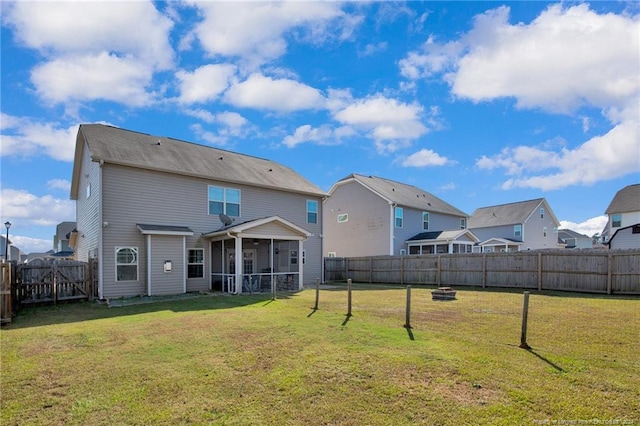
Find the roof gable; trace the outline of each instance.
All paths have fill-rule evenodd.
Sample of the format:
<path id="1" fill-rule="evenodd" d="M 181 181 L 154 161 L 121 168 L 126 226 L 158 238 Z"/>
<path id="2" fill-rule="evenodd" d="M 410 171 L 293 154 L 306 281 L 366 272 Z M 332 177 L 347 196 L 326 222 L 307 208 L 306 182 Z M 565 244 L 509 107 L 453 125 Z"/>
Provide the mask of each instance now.
<path id="1" fill-rule="evenodd" d="M 617 192 L 610 203 L 605 212 L 607 214 L 624 213 L 640 211 L 640 184 L 634 184 L 625 187 Z"/>
<path id="2" fill-rule="evenodd" d="M 241 234 L 251 235 L 258 234 L 264 234 L 260 228 L 263 228 L 269 232 L 269 228 L 274 226 L 287 231 L 292 239 L 304 239 L 310 237 L 312 234 L 306 230 L 278 216 L 269 217 L 252 220 L 225 227 L 208 233 L 203 234 L 203 237 L 215 239 L 232 235 L 237 236 Z"/>
<path id="3" fill-rule="evenodd" d="M 150 135 L 100 124 L 82 124 L 79 129 L 77 141 L 75 163 L 81 161 L 82 147 L 78 146 L 86 141 L 92 160 L 108 163 L 198 177 L 225 182 L 269 188 L 324 197 L 326 193 L 290 168 L 276 162 L 269 160 L 170 138 Z M 76 180 L 76 170 L 77 164 L 74 164 L 74 180 Z"/>
<path id="4" fill-rule="evenodd" d="M 373 192 L 391 204 L 394 203 L 402 207 L 406 207 L 424 211 L 439 213 L 460 217 L 468 217 L 468 214 L 432 194 L 412 185 L 402 183 L 374 176 L 367 176 L 356 174 L 352 174 L 337 182 L 330 190 L 329 194 L 333 193 L 338 186 L 351 182 L 356 182 Z"/>
<path id="5" fill-rule="evenodd" d="M 469 229 L 519 224 L 525 223 L 527 219 L 543 205 L 544 205 L 546 213 L 550 214 L 556 223 L 558 222 L 544 198 L 536 199 L 512 203 L 479 208 L 475 210 L 469 219 L 468 226 Z"/>

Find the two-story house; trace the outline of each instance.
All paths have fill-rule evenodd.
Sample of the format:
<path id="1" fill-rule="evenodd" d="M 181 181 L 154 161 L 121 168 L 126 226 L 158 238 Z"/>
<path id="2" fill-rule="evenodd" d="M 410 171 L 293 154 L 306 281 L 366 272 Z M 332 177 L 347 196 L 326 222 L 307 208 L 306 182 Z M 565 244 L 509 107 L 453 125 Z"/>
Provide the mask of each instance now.
<path id="1" fill-rule="evenodd" d="M 608 221 L 602 233 L 603 237 L 603 243 L 607 243 L 609 247 L 613 249 L 640 248 L 640 184 L 633 184 L 625 187 L 617 192 L 604 213 L 608 216 Z"/>
<path id="2" fill-rule="evenodd" d="M 593 241 L 592 237 L 577 232 L 569 229 L 559 229 L 558 232 L 558 244 L 563 246 L 567 249 L 589 249 L 593 248 Z"/>
<path id="3" fill-rule="evenodd" d="M 481 240 L 476 251 L 487 252 L 508 252 L 524 250 L 549 249 L 558 248 L 557 230 L 560 224 L 545 198 L 524 201 L 479 208 L 475 210 L 469 219 L 468 228 Z"/>
<path id="4" fill-rule="evenodd" d="M 227 291 L 235 293 L 267 290 L 274 286 L 278 289 L 299 289 L 321 277 L 322 257 L 322 199 L 327 194 L 287 166 L 269 160 L 169 138 L 150 135 L 99 124 L 82 124 L 77 135 L 70 197 L 76 201 L 76 235 L 72 236 L 77 260 L 98 259 L 99 295 L 101 299 L 126 296 L 175 294 L 198 291 Z"/>
<path id="5" fill-rule="evenodd" d="M 74 232 L 76 228 L 76 223 L 74 222 L 65 221 L 60 223 L 56 227 L 56 233 L 53 238 L 53 242 L 54 252 L 52 257 L 60 259 L 71 259 L 74 257 L 74 253 L 73 249 L 70 245 L 71 234 L 76 235 L 78 234 Z"/>
<path id="6" fill-rule="evenodd" d="M 384 255 L 396 255 L 459 251 L 466 252 L 478 240 L 466 229 L 468 215 L 434 195 L 414 186 L 378 177 L 352 174 L 335 183 L 329 191 L 329 196 L 324 202 L 324 238 L 325 254 L 329 256 L 350 257 Z"/>

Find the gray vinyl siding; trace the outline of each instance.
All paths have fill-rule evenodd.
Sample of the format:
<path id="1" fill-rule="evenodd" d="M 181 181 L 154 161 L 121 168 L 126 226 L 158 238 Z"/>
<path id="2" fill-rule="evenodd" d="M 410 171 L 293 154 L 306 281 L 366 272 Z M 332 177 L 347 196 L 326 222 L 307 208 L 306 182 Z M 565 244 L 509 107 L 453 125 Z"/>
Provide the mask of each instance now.
<path id="1" fill-rule="evenodd" d="M 539 208 L 526 220 L 523 226 L 523 238 L 524 244 L 521 248 L 522 250 L 533 249 L 531 250 L 544 249 L 554 249 L 558 247 L 558 233 L 553 231 L 555 227 L 557 232 L 559 224 L 555 223 L 549 213 L 549 207 L 544 204 L 545 213 L 544 218 L 540 218 L 539 212 Z M 543 234 L 543 228 L 547 227 L 547 233 L 546 238 Z"/>
<path id="2" fill-rule="evenodd" d="M 100 212 L 100 165 L 91 161 L 88 150 L 85 143 L 85 148 L 83 152 L 79 182 L 78 198 L 76 201 L 76 228 L 78 232 L 77 246 L 75 252 L 77 260 L 84 261 L 88 261 L 89 257 L 95 257 L 98 253 L 101 227 Z M 89 184 L 91 185 L 91 193 L 88 199 L 86 189 Z"/>
<path id="3" fill-rule="evenodd" d="M 183 250 L 183 236 L 150 235 L 152 245 L 150 264 L 152 286 L 151 291 L 151 295 L 162 295 L 184 293 L 185 263 L 185 254 Z M 172 268 L 171 272 L 164 272 L 164 265 L 165 261 L 171 261 Z M 141 263 L 146 264 L 147 259 L 141 259 Z"/>
<path id="4" fill-rule="evenodd" d="M 165 225 L 188 226 L 195 234 L 186 237 L 186 248 L 205 248 L 205 280 L 187 280 L 187 291 L 195 291 L 209 288 L 211 268 L 210 261 L 211 244 L 201 235 L 219 229 L 222 225 L 217 215 L 208 215 L 208 184 L 241 190 L 241 217 L 234 218 L 236 223 L 277 215 L 314 234 L 303 244 L 307 257 L 304 274 L 306 285 L 314 281 L 321 274 L 321 223 L 306 224 L 306 199 L 317 199 L 319 207 L 318 218 L 322 217 L 321 198 L 305 195 L 220 182 L 204 179 L 109 164 L 104 164 L 103 169 L 103 220 L 110 223 L 104 230 L 104 281 L 105 295 L 129 295 L 146 294 L 146 268 L 141 267 L 138 282 L 115 283 L 115 246 L 138 246 L 141 262 L 146 259 L 145 238 L 135 227 L 139 223 Z"/>
<path id="5" fill-rule="evenodd" d="M 632 234 L 633 228 L 629 227 L 625 229 L 621 229 L 615 233 L 614 237 L 610 240 L 610 249 L 636 249 L 640 248 L 640 234 Z"/>
<path id="6" fill-rule="evenodd" d="M 481 228 L 476 228 L 470 229 L 478 238 L 482 242 L 487 240 L 491 238 L 500 238 L 520 240 L 514 236 L 514 225 L 504 225 L 502 226 L 489 227 Z M 524 233 L 524 226 L 523 231 Z"/>
<path id="7" fill-rule="evenodd" d="M 358 183 L 352 182 L 338 186 L 331 195 L 324 203 L 324 255 L 334 251 L 338 257 L 348 257 L 390 254 L 390 244 L 391 208 L 388 202 Z M 348 222 L 338 223 L 337 218 L 338 214 L 348 214 Z"/>

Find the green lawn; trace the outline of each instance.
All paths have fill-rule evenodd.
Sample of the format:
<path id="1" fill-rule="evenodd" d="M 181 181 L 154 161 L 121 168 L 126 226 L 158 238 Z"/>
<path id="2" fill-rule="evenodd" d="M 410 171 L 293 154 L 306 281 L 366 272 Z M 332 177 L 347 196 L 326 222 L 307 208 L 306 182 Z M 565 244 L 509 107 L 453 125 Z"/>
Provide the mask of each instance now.
<path id="1" fill-rule="evenodd" d="M 315 290 L 281 295 L 273 302 L 268 295 L 200 297 L 112 308 L 94 302 L 24 309 L 1 332 L 1 424 L 106 424 L 380 425 L 551 424 L 640 424 L 640 299 L 558 293 L 531 294 L 528 333 L 529 351 L 519 348 L 523 298 L 521 293 L 462 289 L 456 301 L 432 302 L 429 288 L 412 288 L 412 330 L 404 329 L 406 290 L 399 287 L 354 285 L 352 317 L 347 317 L 347 293 L 344 286 L 320 291 L 319 310 L 314 312 Z"/>

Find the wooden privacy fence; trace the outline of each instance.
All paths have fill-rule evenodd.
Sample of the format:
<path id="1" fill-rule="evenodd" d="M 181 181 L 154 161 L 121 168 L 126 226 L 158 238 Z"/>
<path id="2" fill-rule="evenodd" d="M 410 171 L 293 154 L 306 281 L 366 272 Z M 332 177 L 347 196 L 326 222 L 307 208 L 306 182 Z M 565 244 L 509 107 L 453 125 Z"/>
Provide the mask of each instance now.
<path id="1" fill-rule="evenodd" d="M 42 303 L 84 299 L 93 299 L 95 288 L 95 274 L 97 262 L 93 261 L 88 263 L 84 262 L 65 260 L 56 260 L 52 261 L 34 261 L 27 264 L 22 264 L 17 266 L 15 283 L 16 301 L 20 304 Z"/>
<path id="2" fill-rule="evenodd" d="M 589 250 L 543 250 L 509 253 L 455 254 L 446 254 L 410 256 L 387 256 L 344 258 L 325 258 L 325 281 L 343 281 L 350 278 L 355 282 L 413 284 L 444 286 L 459 286 L 500 287 L 545 290 L 557 290 L 596 293 L 640 295 L 640 250 L 601 251 Z"/>
<path id="3" fill-rule="evenodd" d="M 5 262 L 0 265 L 0 324 L 10 323 L 12 318 L 12 295 L 11 288 L 13 264 Z"/>

